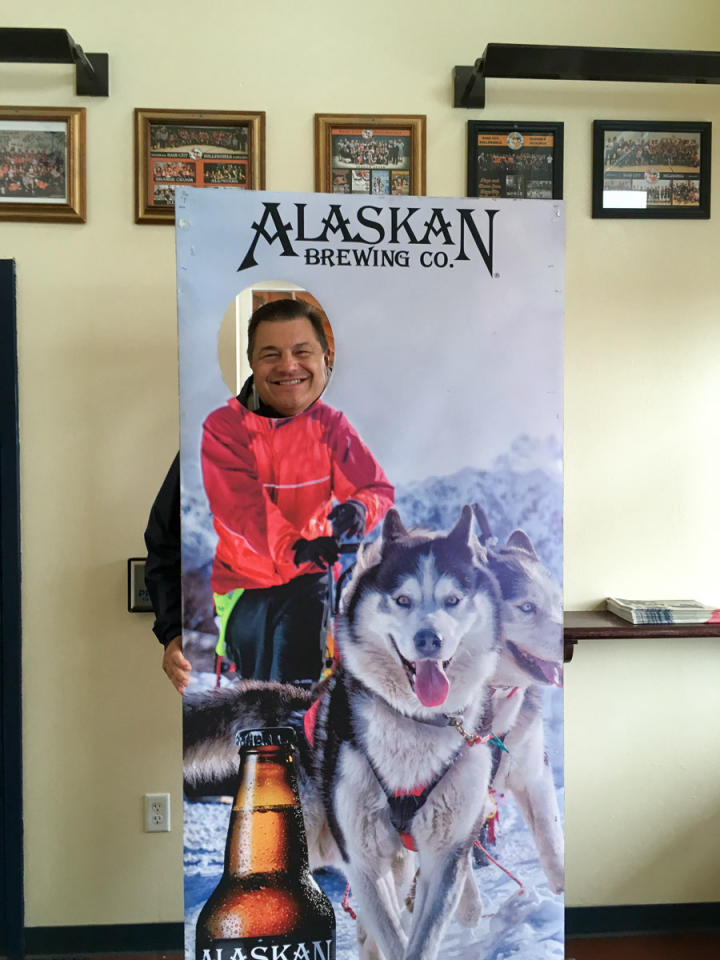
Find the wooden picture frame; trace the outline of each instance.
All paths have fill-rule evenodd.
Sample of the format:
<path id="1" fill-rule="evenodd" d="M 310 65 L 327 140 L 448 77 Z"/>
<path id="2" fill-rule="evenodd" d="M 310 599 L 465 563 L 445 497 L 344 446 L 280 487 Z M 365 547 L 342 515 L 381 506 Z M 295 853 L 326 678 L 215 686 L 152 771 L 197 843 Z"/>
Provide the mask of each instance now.
<path id="1" fill-rule="evenodd" d="M 710 213 L 711 123 L 705 122 L 595 120 L 593 124 L 593 179 L 592 218 L 683 219 L 709 219 Z"/>
<path id="2" fill-rule="evenodd" d="M 471 120 L 468 124 L 467 163 L 467 196 L 488 198 L 563 199 L 563 148 L 564 126 L 562 122 L 479 121 Z"/>
<path id="3" fill-rule="evenodd" d="M 223 111 L 157 110 L 136 108 L 134 115 L 135 139 L 135 223 L 173 224 L 175 219 L 174 190 L 177 185 L 229 187 L 244 189 L 263 189 L 265 185 L 265 111 Z"/>
<path id="4" fill-rule="evenodd" d="M 0 220 L 44 222 L 86 222 L 86 109 L 81 107 L 4 107 L 0 108 Z"/>
<path id="5" fill-rule="evenodd" d="M 355 193 L 363 195 L 426 195 L 426 115 L 381 115 L 315 114 L 315 188 L 317 192 L 338 193 Z"/>

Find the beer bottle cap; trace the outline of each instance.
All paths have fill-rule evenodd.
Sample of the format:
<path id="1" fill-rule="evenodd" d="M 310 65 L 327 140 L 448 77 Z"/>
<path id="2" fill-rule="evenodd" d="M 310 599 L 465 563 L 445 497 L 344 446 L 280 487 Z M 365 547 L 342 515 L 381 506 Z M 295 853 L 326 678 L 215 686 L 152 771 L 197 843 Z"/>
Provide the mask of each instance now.
<path id="1" fill-rule="evenodd" d="M 241 748 L 251 748 L 255 747 L 297 745 L 297 739 L 294 729 L 290 727 L 268 727 L 266 728 L 240 730 L 235 737 L 236 745 Z"/>

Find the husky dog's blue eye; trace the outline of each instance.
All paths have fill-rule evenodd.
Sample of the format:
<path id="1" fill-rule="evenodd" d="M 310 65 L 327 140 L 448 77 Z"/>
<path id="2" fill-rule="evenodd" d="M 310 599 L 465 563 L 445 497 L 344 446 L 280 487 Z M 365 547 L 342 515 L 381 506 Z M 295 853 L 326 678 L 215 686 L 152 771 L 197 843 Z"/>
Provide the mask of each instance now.
<path id="1" fill-rule="evenodd" d="M 524 613 L 529 614 L 536 612 L 536 605 L 529 601 L 527 601 L 519 605 L 519 609 Z"/>
<path id="2" fill-rule="evenodd" d="M 460 601 L 460 597 L 456 595 L 449 595 L 444 602 L 446 607 L 453 607 L 459 604 Z"/>
<path id="3" fill-rule="evenodd" d="M 411 604 L 410 598 L 405 595 L 398 595 L 396 598 L 396 602 L 399 606 L 404 607 L 409 607 Z"/>

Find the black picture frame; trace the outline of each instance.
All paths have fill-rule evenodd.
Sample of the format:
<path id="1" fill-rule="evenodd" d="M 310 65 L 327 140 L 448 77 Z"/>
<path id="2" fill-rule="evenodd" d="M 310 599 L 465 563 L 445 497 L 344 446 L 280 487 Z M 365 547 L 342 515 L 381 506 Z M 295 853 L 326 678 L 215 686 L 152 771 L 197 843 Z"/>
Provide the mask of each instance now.
<path id="1" fill-rule="evenodd" d="M 153 612 L 149 593 L 145 584 L 145 573 L 146 557 L 136 557 L 127 559 L 127 575 L 128 589 L 127 606 L 128 612 L 136 613 Z"/>
<path id="2" fill-rule="evenodd" d="M 469 120 L 468 125 L 467 152 L 467 196 L 488 198 L 549 199 L 563 199 L 563 152 L 564 124 L 560 122 L 483 121 Z"/>
<path id="3" fill-rule="evenodd" d="M 592 218 L 673 219 L 710 219 L 711 122 L 594 120 L 593 125 L 593 171 Z"/>

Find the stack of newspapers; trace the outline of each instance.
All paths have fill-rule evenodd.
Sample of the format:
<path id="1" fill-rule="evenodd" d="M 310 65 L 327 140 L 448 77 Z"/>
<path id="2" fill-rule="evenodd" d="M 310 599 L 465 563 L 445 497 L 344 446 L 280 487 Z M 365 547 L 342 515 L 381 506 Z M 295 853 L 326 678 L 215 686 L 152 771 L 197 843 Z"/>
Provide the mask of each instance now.
<path id="1" fill-rule="evenodd" d="M 607 610 L 629 622 L 636 624 L 660 624 L 664 623 L 689 624 L 712 622 L 720 622 L 720 609 L 706 605 L 694 600 L 633 600 L 610 597 L 606 601 Z"/>

